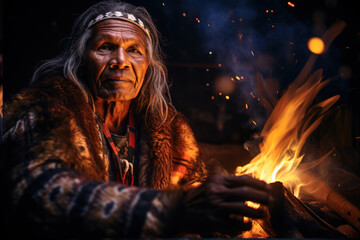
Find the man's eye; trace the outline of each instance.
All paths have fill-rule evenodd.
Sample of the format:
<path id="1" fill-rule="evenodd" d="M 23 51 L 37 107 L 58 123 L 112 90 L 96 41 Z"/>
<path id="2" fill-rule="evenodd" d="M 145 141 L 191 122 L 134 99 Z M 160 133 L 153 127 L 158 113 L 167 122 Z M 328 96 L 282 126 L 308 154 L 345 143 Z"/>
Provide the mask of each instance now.
<path id="1" fill-rule="evenodd" d="M 97 49 L 100 50 L 104 50 L 102 51 L 106 50 L 104 51 L 109 50 L 113 50 L 114 48 L 112 45 L 108 44 L 103 44 Z"/>
<path id="2" fill-rule="evenodd" d="M 130 52 L 135 53 L 142 54 L 140 50 L 136 47 L 131 47 L 127 50 Z"/>

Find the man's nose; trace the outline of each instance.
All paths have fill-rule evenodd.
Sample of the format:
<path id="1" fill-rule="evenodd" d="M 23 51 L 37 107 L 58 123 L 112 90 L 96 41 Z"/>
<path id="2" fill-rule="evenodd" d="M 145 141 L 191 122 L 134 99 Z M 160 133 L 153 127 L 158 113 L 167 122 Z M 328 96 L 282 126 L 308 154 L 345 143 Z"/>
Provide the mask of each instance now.
<path id="1" fill-rule="evenodd" d="M 130 60 L 128 55 L 124 49 L 120 47 L 121 48 L 116 49 L 112 54 L 111 59 L 109 63 L 111 69 L 126 69 L 130 68 L 131 64 L 130 65 Z"/>

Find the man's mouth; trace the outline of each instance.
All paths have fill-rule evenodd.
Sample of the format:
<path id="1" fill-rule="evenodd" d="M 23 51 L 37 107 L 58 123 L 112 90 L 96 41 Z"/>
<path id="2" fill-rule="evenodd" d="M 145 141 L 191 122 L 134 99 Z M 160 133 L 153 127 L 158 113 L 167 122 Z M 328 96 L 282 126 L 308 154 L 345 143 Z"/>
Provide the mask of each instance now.
<path id="1" fill-rule="evenodd" d="M 104 82 L 108 81 L 112 81 L 125 82 L 132 82 L 130 80 L 123 78 L 109 78 L 104 81 Z"/>
<path id="2" fill-rule="evenodd" d="M 130 80 L 126 78 L 108 78 L 104 80 L 103 80 L 101 84 L 102 85 L 106 88 L 128 88 L 133 86 L 133 81 Z"/>
<path id="3" fill-rule="evenodd" d="M 132 81 L 128 79 L 124 78 L 109 78 L 105 79 L 102 83 L 104 84 L 105 83 L 114 83 L 112 84 L 120 83 L 118 84 L 123 83 L 132 83 Z"/>

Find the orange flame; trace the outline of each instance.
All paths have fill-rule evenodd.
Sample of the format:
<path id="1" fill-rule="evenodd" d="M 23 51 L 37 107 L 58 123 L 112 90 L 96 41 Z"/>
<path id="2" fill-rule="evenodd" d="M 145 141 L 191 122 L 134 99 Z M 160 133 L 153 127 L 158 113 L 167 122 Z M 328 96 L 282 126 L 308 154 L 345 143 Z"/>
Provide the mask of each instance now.
<path id="1" fill-rule="evenodd" d="M 326 85 L 328 81 L 322 81 L 322 71 L 319 70 L 309 76 L 309 74 L 316 61 L 317 55 L 313 53 L 310 57 L 304 67 L 295 80 L 277 103 L 265 125 L 261 133 L 263 140 L 260 146 L 260 153 L 247 165 L 237 167 L 235 175 L 249 174 L 268 183 L 277 181 L 281 181 L 298 198 L 301 185 L 307 185 L 311 180 L 304 171 L 316 165 L 328 156 L 326 155 L 310 164 L 303 164 L 299 166 L 304 156 L 302 152 L 302 149 L 307 139 L 314 130 L 318 127 L 322 120 L 326 111 L 339 99 L 338 95 L 330 98 L 311 107 L 312 102 L 320 90 Z M 324 51 L 325 53 L 329 46 L 336 36 L 339 35 L 346 25 L 345 22 L 338 22 L 332 26 L 325 32 L 321 38 L 324 42 Z"/>
<path id="2" fill-rule="evenodd" d="M 286 187 L 292 191 L 295 196 L 299 196 L 300 186 L 307 183 L 301 178 L 300 169 L 298 167 L 304 156 L 301 152 L 306 140 L 309 136 L 319 125 L 323 118 L 325 113 L 339 98 L 339 96 L 335 96 L 328 99 L 311 107 L 312 102 L 319 91 L 325 86 L 328 81 L 321 81 L 322 71 L 320 70 L 310 76 L 306 82 L 301 84 L 296 83 L 292 84 L 279 101 L 265 125 L 261 133 L 263 141 L 260 147 L 260 152 L 248 165 L 236 167 L 236 175 L 249 174 L 268 183 L 277 181 L 281 181 Z"/>

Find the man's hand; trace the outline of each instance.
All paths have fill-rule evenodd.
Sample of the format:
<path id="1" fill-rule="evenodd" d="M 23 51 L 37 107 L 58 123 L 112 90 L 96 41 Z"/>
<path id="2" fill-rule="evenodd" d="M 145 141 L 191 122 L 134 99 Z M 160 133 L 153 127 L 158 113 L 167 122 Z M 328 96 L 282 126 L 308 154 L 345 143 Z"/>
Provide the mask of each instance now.
<path id="1" fill-rule="evenodd" d="M 267 205 L 273 200 L 269 193 L 270 186 L 263 181 L 258 180 L 246 175 L 240 176 L 225 176 L 215 175 L 208 178 L 202 185 L 197 188 L 190 189 L 186 195 L 185 200 L 185 214 L 183 221 L 186 232 L 199 233 L 212 233 L 219 232 L 225 234 L 233 235 L 251 228 L 251 221 L 244 221 L 244 217 L 251 218 L 263 218 L 265 213 L 262 206 Z M 258 203 L 262 205 L 260 208 L 253 208 L 246 205 L 246 201 Z"/>

